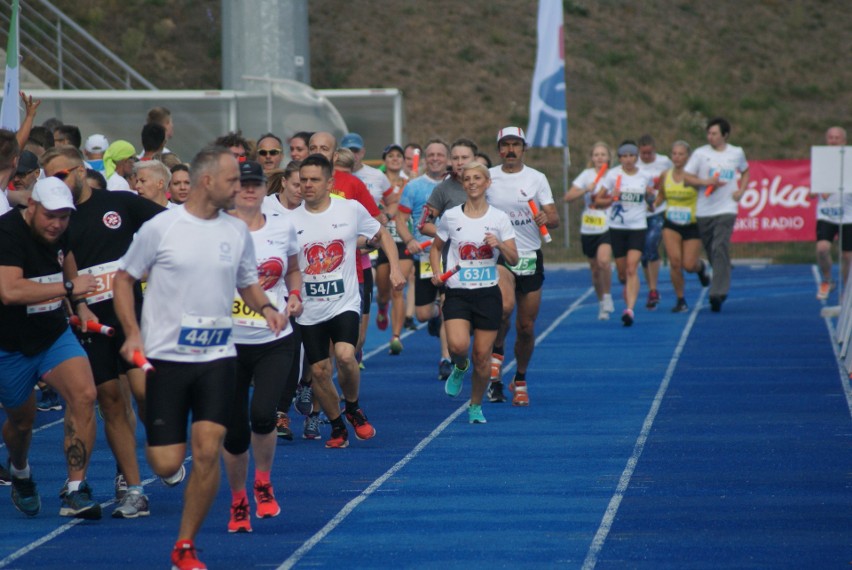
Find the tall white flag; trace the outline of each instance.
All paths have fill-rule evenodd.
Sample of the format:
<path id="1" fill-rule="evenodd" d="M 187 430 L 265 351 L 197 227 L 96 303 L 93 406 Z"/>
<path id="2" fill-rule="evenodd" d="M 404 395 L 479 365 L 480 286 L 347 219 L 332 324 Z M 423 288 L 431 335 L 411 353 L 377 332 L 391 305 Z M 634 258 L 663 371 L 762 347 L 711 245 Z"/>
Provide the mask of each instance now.
<path id="1" fill-rule="evenodd" d="M 563 20 L 563 0 L 539 0 L 538 23 L 538 41 L 536 65 L 532 83 L 530 103 L 530 120 L 527 131 L 527 142 L 534 147 L 565 147 L 567 142 L 566 82 L 565 78 Z"/>
<path id="2" fill-rule="evenodd" d="M 20 86 L 19 71 L 19 38 L 18 34 L 19 16 L 19 0 L 12 0 L 12 11 L 6 51 L 6 64 L 3 101 L 0 107 L 0 128 L 17 132 L 20 127 L 19 96 Z"/>

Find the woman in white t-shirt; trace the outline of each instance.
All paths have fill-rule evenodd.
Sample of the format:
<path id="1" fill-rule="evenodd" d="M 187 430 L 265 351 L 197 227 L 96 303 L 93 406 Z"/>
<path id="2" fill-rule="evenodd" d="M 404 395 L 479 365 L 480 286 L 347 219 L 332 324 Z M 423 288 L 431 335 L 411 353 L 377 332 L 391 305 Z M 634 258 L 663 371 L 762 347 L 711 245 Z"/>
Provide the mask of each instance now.
<path id="1" fill-rule="evenodd" d="M 638 147 L 634 141 L 628 140 L 619 145 L 618 154 L 620 165 L 609 171 L 604 179 L 602 191 L 595 195 L 595 207 L 600 208 L 608 208 L 609 216 L 608 222 L 613 251 L 619 280 L 624 286 L 624 296 L 626 307 L 622 315 L 623 326 L 632 326 L 635 317 L 633 311 L 639 292 L 638 268 L 644 247 L 647 224 L 646 212 L 649 211 L 648 196 L 653 187 L 653 181 L 650 176 L 641 172 L 637 167 Z"/>
<path id="2" fill-rule="evenodd" d="M 614 309 L 611 293 L 611 274 L 612 252 L 611 240 L 607 220 L 607 210 L 595 207 L 594 196 L 599 187 L 604 175 L 613 161 L 612 149 L 605 142 L 597 142 L 592 146 L 587 167 L 574 181 L 564 198 L 567 203 L 582 196 L 584 200 L 584 209 L 582 214 L 581 235 L 582 250 L 588 259 L 591 271 L 592 281 L 599 303 L 598 319 L 607 321 Z"/>
<path id="3" fill-rule="evenodd" d="M 270 479 L 276 444 L 276 408 L 285 387 L 284 371 L 290 370 L 293 360 L 300 356 L 290 323 L 279 335 L 272 334 L 262 316 L 249 308 L 235 290 L 232 313 L 233 337 L 237 352 L 237 378 L 233 413 L 224 442 L 224 463 L 232 495 L 228 532 L 251 532 L 249 508 L 246 486 L 250 446 L 254 457 L 255 471 L 253 490 L 257 518 L 276 517 L 280 511 Z M 261 209 L 266 190 L 263 170 L 259 163 L 249 161 L 240 164 L 241 186 L 235 199 L 235 209 L 229 213 L 245 222 L 251 233 L 256 255 L 259 281 L 273 307 L 285 307 L 288 314 L 299 315 L 302 309 L 301 298 L 302 281 L 297 258 L 298 251 L 295 230 L 288 216 L 265 215 Z M 254 389 L 249 400 L 249 395 L 252 385 Z"/>
<path id="4" fill-rule="evenodd" d="M 490 379 L 492 349 L 502 318 L 502 298 L 498 283 L 497 260 L 500 255 L 508 265 L 517 264 L 519 259 L 513 227 L 506 213 L 488 204 L 485 195 L 491 181 L 489 169 L 477 162 L 470 162 L 462 170 L 462 183 L 467 195 L 465 203 L 445 212 L 441 218 L 430 254 L 432 267 L 439 267 L 444 244 L 448 244 L 446 268 L 459 268 L 444 284 L 438 275 L 432 277 L 433 284 L 446 286 L 443 314 L 448 347 L 454 366 L 445 386 L 445 393 L 454 397 L 460 393 L 464 376 L 469 366 L 470 335 L 473 328 L 473 370 L 471 400 L 468 410 L 470 423 L 486 423 L 481 408 L 482 400 Z"/>

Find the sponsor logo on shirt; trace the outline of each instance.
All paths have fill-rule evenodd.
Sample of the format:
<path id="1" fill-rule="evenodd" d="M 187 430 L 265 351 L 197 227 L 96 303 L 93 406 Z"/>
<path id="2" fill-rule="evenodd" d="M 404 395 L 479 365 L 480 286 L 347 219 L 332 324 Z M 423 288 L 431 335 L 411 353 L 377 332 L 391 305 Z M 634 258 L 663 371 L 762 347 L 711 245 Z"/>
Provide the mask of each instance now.
<path id="1" fill-rule="evenodd" d="M 113 211 L 109 211 L 104 214 L 102 221 L 106 227 L 113 230 L 117 229 L 121 226 L 122 222 L 122 218 L 117 212 Z"/>
<path id="2" fill-rule="evenodd" d="M 219 257 L 220 261 L 226 262 L 228 263 L 232 262 L 231 247 L 230 243 L 226 242 L 220 242 L 219 249 L 220 249 L 220 253 Z"/>

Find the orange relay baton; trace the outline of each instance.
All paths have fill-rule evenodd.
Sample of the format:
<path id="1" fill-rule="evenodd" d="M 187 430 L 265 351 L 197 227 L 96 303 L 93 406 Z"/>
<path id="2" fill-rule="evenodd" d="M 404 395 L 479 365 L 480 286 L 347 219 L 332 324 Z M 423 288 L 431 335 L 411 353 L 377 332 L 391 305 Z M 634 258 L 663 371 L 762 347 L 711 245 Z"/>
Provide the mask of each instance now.
<path id="1" fill-rule="evenodd" d="M 86 332 L 100 334 L 110 337 L 114 336 L 116 330 L 112 327 L 108 326 L 90 320 L 83 323 L 78 316 L 71 316 L 69 319 L 70 324 Z"/>
<path id="2" fill-rule="evenodd" d="M 552 237 L 550 235 L 546 225 L 540 225 L 539 229 L 544 242 L 549 243 L 552 241 Z M 528 202 L 529 207 L 534 217 L 540 212 L 532 199 L 531 198 Z"/>

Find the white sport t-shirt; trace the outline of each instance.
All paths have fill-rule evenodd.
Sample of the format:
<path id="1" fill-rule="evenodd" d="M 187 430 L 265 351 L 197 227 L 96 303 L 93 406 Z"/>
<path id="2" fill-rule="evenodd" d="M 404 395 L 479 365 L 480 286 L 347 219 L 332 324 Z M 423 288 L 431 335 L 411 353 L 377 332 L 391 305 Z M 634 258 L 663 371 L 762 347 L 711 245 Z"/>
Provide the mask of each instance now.
<path id="1" fill-rule="evenodd" d="M 653 188 L 656 189 L 659 185 L 659 178 L 664 171 L 674 167 L 672 162 L 666 155 L 656 154 L 654 162 L 649 163 L 645 163 L 639 158 L 636 164 L 637 168 L 642 172 L 648 175 L 652 178 Z M 655 209 L 646 213 L 648 217 L 665 212 L 667 206 L 665 200 Z M 656 191 L 653 196 L 656 197 Z"/>
<path id="2" fill-rule="evenodd" d="M 608 231 L 608 221 L 607 210 L 597 209 L 591 208 L 594 192 L 586 192 L 583 197 L 584 201 L 584 208 L 581 219 L 581 227 L 580 231 L 581 235 L 599 235 Z M 590 185 L 594 182 L 597 175 L 597 169 L 589 167 L 582 171 L 574 180 L 572 185 L 585 190 Z M 598 183 L 596 191 L 601 188 L 602 178 Z"/>
<path id="3" fill-rule="evenodd" d="M 377 204 L 381 203 L 384 193 L 392 187 L 390 181 L 384 173 L 378 169 L 365 164 L 357 171 L 353 171 L 352 174 L 361 180 L 364 184 Z"/>
<path id="4" fill-rule="evenodd" d="M 273 214 L 277 216 L 284 215 L 288 215 L 290 211 L 281 203 L 277 195 L 269 195 L 264 198 L 261 207 L 263 213 L 268 215 Z"/>
<path id="5" fill-rule="evenodd" d="M 620 166 L 609 170 L 603 181 L 603 186 L 610 195 L 615 194 L 617 186 L 620 198 L 608 208 L 609 224 L 610 229 L 620 229 L 639 230 L 647 228 L 647 213 L 646 193 L 650 191 L 653 181 L 651 177 L 638 170 L 633 175 L 627 175 Z"/>
<path id="6" fill-rule="evenodd" d="M 516 232 L 516 244 L 519 254 L 523 256 L 541 248 L 541 235 L 528 204 L 529 199 L 533 199 L 539 209 L 554 202 L 551 189 L 546 177 L 543 173 L 525 165 L 522 170 L 516 173 L 505 173 L 500 165 L 490 169 L 492 183 L 486 194 L 487 202 L 507 214 Z"/>
<path id="7" fill-rule="evenodd" d="M 255 231 L 250 232 L 254 246 L 257 263 L 257 272 L 259 283 L 264 290 L 270 302 L 282 312 L 287 302 L 288 289 L 284 278 L 288 271 L 288 257 L 298 253 L 295 230 L 289 217 L 266 215 L 266 222 L 263 227 Z M 285 337 L 293 332 L 289 319 L 278 337 L 270 330 L 264 317 L 248 307 L 235 290 L 232 312 L 234 326 L 233 335 L 235 344 L 264 344 Z"/>
<path id="8" fill-rule="evenodd" d="M 7 212 L 12 208 L 8 200 L 7 195 L 7 191 L 8 190 L 4 189 L 0 191 L 0 215 L 1 215 Z"/>
<path id="9" fill-rule="evenodd" d="M 298 247 L 299 264 L 303 280 L 303 311 L 296 321 L 302 325 L 311 325 L 326 321 L 346 311 L 353 311 L 360 314 L 361 301 L 357 279 L 358 263 L 357 240 L 360 235 L 371 239 L 381 230 L 381 224 L 367 212 L 366 208 L 355 200 L 331 199 L 327 209 L 319 213 L 308 212 L 304 204 L 291 212 L 291 219 L 295 228 Z"/>
<path id="10" fill-rule="evenodd" d="M 447 251 L 447 269 L 460 265 L 460 270 L 447 281 L 446 286 L 453 289 L 475 289 L 493 286 L 498 284 L 498 275 L 496 265 L 499 253 L 485 243 L 485 233 L 492 233 L 502 241 L 516 238 L 515 231 L 506 213 L 490 205 L 483 217 L 475 218 L 468 217 L 463 210 L 464 204 L 447 210 L 441 218 L 437 228 L 437 236 L 449 244 Z"/>
<path id="11" fill-rule="evenodd" d="M 710 178 L 719 172 L 719 182 L 709 197 L 705 196 L 705 186 L 699 188 L 696 214 L 697 218 L 731 214 L 737 215 L 738 210 L 738 203 L 732 198 L 732 194 L 737 191 L 740 175 L 748 170 L 748 163 L 742 148 L 728 144 L 723 151 L 714 150 L 710 145 L 705 145 L 695 150 L 685 167 L 685 172 L 701 178 Z"/>
<path id="12" fill-rule="evenodd" d="M 143 224 L 125 255 L 119 262 L 119 267 L 137 279 L 148 275 L 142 314 L 141 332 L 147 357 L 176 362 L 207 362 L 237 354 L 231 337 L 234 289 L 247 287 L 258 281 L 254 247 L 248 227 L 240 220 L 221 212 L 212 220 L 197 218 L 181 207 L 165 211 Z"/>

